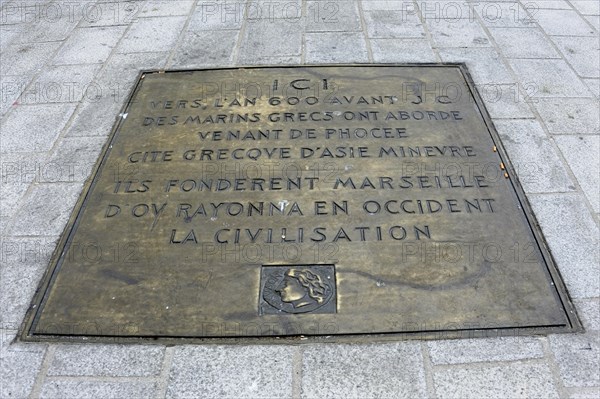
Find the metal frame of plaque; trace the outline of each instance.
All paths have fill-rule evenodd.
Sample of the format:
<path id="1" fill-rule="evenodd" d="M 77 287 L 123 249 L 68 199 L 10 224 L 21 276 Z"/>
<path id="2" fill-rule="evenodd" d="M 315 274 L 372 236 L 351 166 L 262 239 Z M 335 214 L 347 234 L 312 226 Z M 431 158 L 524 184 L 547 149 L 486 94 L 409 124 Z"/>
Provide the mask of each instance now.
<path id="1" fill-rule="evenodd" d="M 539 334 L 582 331 L 582 326 L 515 172 L 465 64 L 323 65 L 296 67 L 249 67 L 180 71 L 147 71 L 141 72 L 66 226 L 20 329 L 21 341 L 216 343 L 276 343 L 332 341 L 343 342 Z M 303 182 L 288 178 L 287 194 L 281 169 L 275 168 L 271 178 L 251 171 L 264 152 L 284 165 L 322 173 Z M 234 169 L 235 179 L 220 179 L 215 188 L 184 186 L 182 180 L 241 166 L 245 175 Z M 266 84 L 272 94 L 240 97 L 234 82 Z M 247 239 L 249 251 L 276 243 L 284 252 L 241 253 L 246 247 L 227 246 Z M 225 143 L 225 129 L 235 129 L 260 151 L 250 154 L 239 136 Z M 465 160 L 473 159 L 470 175 L 430 168 L 469 165 Z M 493 181 L 475 170 L 483 165 L 501 177 Z M 257 130 L 268 128 L 279 133 L 257 139 Z M 183 129 L 181 120 L 188 117 L 199 125 Z M 406 172 L 404 167 L 425 165 L 425 171 Z M 450 95 L 453 86 L 466 96 Z M 252 210 L 262 217 L 249 217 Z M 205 210 L 211 203 L 215 213 Z M 197 162 L 205 156 L 210 163 Z M 219 89 L 207 89 L 209 82 Z"/>

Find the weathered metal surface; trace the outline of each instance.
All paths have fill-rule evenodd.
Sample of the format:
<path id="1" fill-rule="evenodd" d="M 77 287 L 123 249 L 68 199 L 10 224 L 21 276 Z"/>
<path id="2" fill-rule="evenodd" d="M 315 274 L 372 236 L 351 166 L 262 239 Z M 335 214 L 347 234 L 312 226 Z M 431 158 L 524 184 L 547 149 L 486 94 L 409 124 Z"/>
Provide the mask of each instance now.
<path id="1" fill-rule="evenodd" d="M 23 328 L 23 339 L 62 339 L 75 336 L 187 338 L 370 334 L 405 334 L 444 331 L 472 335 L 474 331 L 566 331 L 580 328 L 521 190 L 489 119 L 462 65 L 283 67 L 144 73 L 67 227 Z"/>

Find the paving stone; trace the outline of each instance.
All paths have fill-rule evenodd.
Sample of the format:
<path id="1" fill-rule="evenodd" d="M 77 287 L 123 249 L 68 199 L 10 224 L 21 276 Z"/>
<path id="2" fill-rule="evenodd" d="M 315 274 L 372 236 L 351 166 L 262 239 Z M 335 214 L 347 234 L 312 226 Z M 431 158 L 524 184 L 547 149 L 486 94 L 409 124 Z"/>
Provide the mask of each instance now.
<path id="1" fill-rule="evenodd" d="M 66 9 L 64 14 L 63 14 L 57 19 L 53 16 L 49 18 L 43 18 L 39 21 L 32 23 L 25 24 L 26 28 L 22 30 L 22 34 L 15 37 L 14 41 L 20 43 L 41 43 L 62 41 L 66 40 L 72 31 L 78 23 L 78 19 L 70 19 L 68 11 Z"/>
<path id="2" fill-rule="evenodd" d="M 529 8 L 530 12 L 535 15 L 538 9 L 549 9 L 566 10 L 570 10 L 573 8 L 564 0 L 541 0 L 531 4 L 531 8 Z"/>
<path id="3" fill-rule="evenodd" d="M 560 55 L 546 38 L 546 37 L 538 28 L 490 28 L 491 33 L 502 52 L 508 58 L 560 58 Z"/>
<path id="4" fill-rule="evenodd" d="M 422 39 L 370 39 L 374 62 L 391 63 L 420 62 L 436 62 L 437 59 L 430 45 L 429 41 Z"/>
<path id="5" fill-rule="evenodd" d="M 191 16 L 188 26 L 188 30 L 193 31 L 237 30 L 241 29 L 242 23 L 244 21 L 245 9 L 245 3 L 241 2 L 223 3 L 219 3 L 207 0 L 198 2 L 195 12 Z"/>
<path id="6" fill-rule="evenodd" d="M 584 328 L 587 330 L 593 330 L 597 331 L 600 330 L 600 298 L 586 298 L 584 299 L 575 299 L 574 302 L 578 315 L 583 324 Z"/>
<path id="7" fill-rule="evenodd" d="M 364 13 L 368 36 L 370 38 L 425 38 L 425 32 L 420 20 L 417 15 L 410 14 L 400 11 L 368 11 Z"/>
<path id="8" fill-rule="evenodd" d="M 584 17 L 588 22 L 591 25 L 598 31 L 600 31 L 600 17 L 596 15 L 597 16 L 586 16 Z"/>
<path id="9" fill-rule="evenodd" d="M 426 386 L 419 343 L 411 342 L 401 343 L 373 345 L 341 345 L 311 346 L 306 348 L 303 355 L 302 386 L 302 398 L 405 398 L 426 397 Z"/>
<path id="10" fill-rule="evenodd" d="M 557 134 L 598 134 L 600 131 L 600 107 L 597 99 L 593 98 L 585 99 L 570 99 L 560 98 L 538 99 L 534 104 L 540 114 L 550 133 Z"/>
<path id="11" fill-rule="evenodd" d="M 159 17 L 155 18 L 140 18 L 132 24 L 130 29 L 121 42 L 118 48 L 118 52 L 122 53 L 135 52 L 158 52 L 171 50 L 174 46 L 185 23 L 187 17 Z"/>
<path id="12" fill-rule="evenodd" d="M 5 323 L 20 324 L 29 306 L 41 278 L 47 267 L 50 257 L 50 248 L 55 246 L 54 241 L 39 239 L 28 239 L 24 242 L 10 239 L 3 242 L 4 257 L 0 271 L 0 318 Z"/>
<path id="13" fill-rule="evenodd" d="M 58 182 L 76 182 L 83 183 L 89 178 L 104 145 L 108 139 L 104 137 L 70 137 L 62 140 L 59 144 L 57 152 L 49 158 L 48 164 L 53 166 L 58 172 Z"/>
<path id="14" fill-rule="evenodd" d="M 410 13 L 414 13 L 416 9 L 415 5 L 410 1 L 384 0 L 362 0 L 361 4 L 364 11 L 380 10 L 397 11 L 403 11 Z"/>
<path id="15" fill-rule="evenodd" d="M 84 136 L 90 137 L 97 136 L 105 137 L 109 135 L 113 126 L 117 120 L 122 104 L 111 98 L 104 98 L 100 101 L 96 102 L 86 102 L 80 106 L 74 116 L 71 124 L 66 133 L 65 137 Z M 126 93 L 122 93 L 122 96 L 125 97 Z"/>
<path id="16" fill-rule="evenodd" d="M 598 98 L 600 98 L 600 80 L 598 79 L 582 79 L 584 82 L 588 87 L 593 94 Z"/>
<path id="17" fill-rule="evenodd" d="M 283 56 L 279 57 L 275 56 L 274 57 L 268 56 L 257 56 L 238 61 L 238 64 L 249 65 L 262 65 L 260 66 L 269 65 L 294 65 L 296 66 L 302 64 L 301 55 L 297 55 L 295 56 Z"/>
<path id="18" fill-rule="evenodd" d="M 469 70 L 474 80 L 477 85 L 490 84 L 514 83 L 514 79 L 504 65 L 501 58 L 494 48 L 470 48 L 466 49 L 460 48 L 443 48 L 438 51 L 443 62 L 466 62 Z"/>
<path id="19" fill-rule="evenodd" d="M 18 106 L 4 121 L 1 126 L 2 132 L 10 132 L 10 134 L 3 135 L 3 139 L 0 143 L 0 153 L 11 152 L 25 152 L 48 151 L 52 148 L 53 144 L 75 110 L 75 104 L 43 104 L 41 105 L 26 105 Z"/>
<path id="20" fill-rule="evenodd" d="M 136 0 L 118 2 L 112 1 L 108 2 L 100 1 L 94 4 L 87 5 L 85 9 L 81 11 L 82 17 L 78 26 L 81 27 L 94 27 L 107 26 L 128 25 L 135 20 L 137 16 L 141 11 L 145 3 Z"/>
<path id="21" fill-rule="evenodd" d="M 305 26 L 305 31 L 309 32 L 330 31 L 357 31 L 361 30 L 361 25 L 357 2 L 353 1 L 337 2 L 307 1 L 306 5 Z"/>
<path id="22" fill-rule="evenodd" d="M 147 17 L 168 16 L 188 15 L 191 11 L 194 5 L 195 0 L 152 0 L 142 5 L 143 9 L 139 12 L 138 17 L 143 18 Z"/>
<path id="23" fill-rule="evenodd" d="M 544 357 L 543 348 L 540 339 L 533 337 L 503 337 L 491 339 L 472 339 L 437 341 L 432 341 L 427 343 L 431 360 L 434 365 L 443 364 L 472 363 L 476 362 L 499 361 L 510 361 Z"/>
<path id="24" fill-rule="evenodd" d="M 40 71 L 43 66 L 48 62 L 60 46 L 59 42 L 51 43 L 24 43 L 12 45 L 7 47 L 0 58 L 0 70 L 3 75 L 27 75 L 34 74 Z"/>
<path id="25" fill-rule="evenodd" d="M 142 53 L 114 54 L 107 63 L 102 73 L 98 78 L 96 84 L 100 85 L 103 97 L 110 96 L 116 103 L 123 104 L 130 94 L 141 71 L 164 69 L 169 55 L 167 52 L 146 52 Z"/>
<path id="26" fill-rule="evenodd" d="M 554 139 L 562 153 L 589 201 L 595 213 L 600 213 L 600 185 L 599 181 L 600 171 L 600 136 L 556 136 Z"/>
<path id="27" fill-rule="evenodd" d="M 311 63 L 322 63 L 333 62 L 337 63 L 350 62 L 367 62 L 368 60 L 365 38 L 362 33 L 349 33 L 342 36 L 336 33 L 308 33 L 305 35 L 306 47 L 306 62 Z"/>
<path id="28" fill-rule="evenodd" d="M 69 38 L 56 56 L 53 61 L 54 65 L 68 64 L 102 63 L 109 57 L 113 49 L 126 30 L 126 26 L 113 26 L 109 27 L 89 28 L 80 28 L 73 31 Z"/>
<path id="29" fill-rule="evenodd" d="M 537 22 L 547 34 L 551 35 L 566 36 L 597 36 L 597 34 L 586 22 L 583 18 L 578 15 L 576 11 L 572 10 L 556 10 L 540 9 L 535 13 L 534 17 Z"/>
<path id="30" fill-rule="evenodd" d="M 111 381 L 83 381 L 59 380 L 47 379 L 42 387 L 40 398 L 44 398 L 53 399 L 57 398 L 72 399 L 91 398 L 102 399 L 127 398 L 144 398 L 157 397 L 157 384 L 153 382 L 139 381 L 129 381 L 125 382 Z"/>
<path id="31" fill-rule="evenodd" d="M 563 60 L 525 59 L 511 59 L 509 62 L 524 87 L 531 87 L 532 97 L 588 97 L 592 95 L 587 88 Z"/>
<path id="32" fill-rule="evenodd" d="M 89 65 L 68 65 L 52 66 L 45 68 L 43 72 L 21 96 L 21 103 L 26 104 L 52 103 L 69 102 L 75 103 L 88 98 L 95 96 L 96 92 L 96 87 L 92 85 L 93 79 L 102 65 L 87 64 Z"/>
<path id="33" fill-rule="evenodd" d="M 300 55 L 302 44 L 302 33 L 297 29 L 297 25 L 291 23 L 285 20 L 280 19 L 271 21 L 267 20 L 255 22 L 247 25 L 243 37 L 239 52 L 239 58 L 238 62 L 242 64 L 247 60 L 253 58 L 258 54 L 264 57 L 270 57 L 296 55 Z"/>
<path id="34" fill-rule="evenodd" d="M 17 25 L 18 26 L 8 25 L 0 25 L 0 50 L 5 51 L 21 33 L 21 28 Z"/>
<path id="35" fill-rule="evenodd" d="M 22 206 L 13 218 L 12 222 L 7 229 L 9 233 L 16 235 L 33 236 L 39 236 L 60 235 L 64 229 L 81 190 L 81 184 L 73 184 L 54 183 L 50 184 L 45 184 L 33 185 L 30 193 L 22 203 Z"/>
<path id="36" fill-rule="evenodd" d="M 553 335 L 549 336 L 550 344 L 560 371 L 560 375 L 563 383 L 566 387 L 582 387 L 589 386 L 591 387 L 600 386 L 600 343 L 600 333 L 596 331 L 592 331 L 584 334 L 570 335 Z"/>
<path id="37" fill-rule="evenodd" d="M 546 364 L 528 363 L 510 363 L 500 366 L 462 367 L 458 366 L 436 370 L 434 368 L 434 386 L 438 397 L 459 399 L 492 397 L 497 398 L 559 398 L 558 392 L 553 384 L 551 371 Z"/>
<path id="38" fill-rule="evenodd" d="M 535 17 L 532 17 L 519 3 L 510 1 L 512 2 L 492 2 L 480 3 L 474 6 L 475 10 L 479 15 L 484 25 L 490 27 L 511 27 L 522 28 L 535 26 Z"/>
<path id="39" fill-rule="evenodd" d="M 590 388 L 574 388 L 568 389 L 568 399 L 597 399 L 600 395 L 600 387 L 594 387 Z"/>
<path id="40" fill-rule="evenodd" d="M 19 106 L 19 99 L 22 93 L 30 82 L 31 78 L 27 76 L 2 76 L 0 79 L 0 115 L 3 115 L 11 109 Z"/>
<path id="41" fill-rule="evenodd" d="M 594 221 L 582 198 L 578 195 L 572 194 L 547 194 L 545 195 L 531 195 L 529 199 L 564 281 L 572 298 L 587 298 L 597 296 L 600 289 L 600 280 L 589 277 L 599 275 L 600 267 L 598 260 L 600 244 L 598 227 Z"/>
<path id="42" fill-rule="evenodd" d="M 590 78 L 600 78 L 600 42 L 597 37 L 553 37 L 553 40 L 562 52 L 565 58 L 580 76 Z"/>
<path id="43" fill-rule="evenodd" d="M 563 166 L 556 150 L 538 122 L 534 120 L 500 120 L 494 122 L 512 163 L 516 170 L 520 182 L 527 193 L 554 192 L 564 192 L 574 190 L 573 183 L 570 179 L 566 170 Z"/>
<path id="44" fill-rule="evenodd" d="M 180 346 L 175 348 L 173 360 L 166 394 L 167 398 L 199 397 L 212 398 L 291 398 L 292 368 L 292 347 L 273 346 Z"/>
<path id="45" fill-rule="evenodd" d="M 178 48 L 175 52 L 171 67 L 176 68 L 197 68 L 211 66 L 213 67 L 231 65 L 233 61 L 233 51 L 235 47 L 239 33 L 236 31 L 205 31 L 201 32 L 195 31 L 188 31 L 185 34 Z"/>
<path id="46" fill-rule="evenodd" d="M 287 0 L 284 2 L 275 2 L 268 0 L 251 0 L 241 7 L 245 9 L 245 18 L 248 23 L 251 23 L 263 21 L 286 20 L 293 23 L 299 22 L 302 16 L 302 0 Z"/>
<path id="47" fill-rule="evenodd" d="M 594 0 L 570 0 L 570 2 L 581 14 L 586 15 L 600 15 L 600 3 Z"/>
<path id="48" fill-rule="evenodd" d="M 530 100 L 526 97 L 526 93 L 520 89 L 517 82 L 509 84 L 497 84 L 493 83 L 483 84 L 476 84 L 477 89 L 484 102 L 487 109 L 492 118 L 496 119 L 501 118 L 511 119 L 526 118 L 532 118 L 534 117 L 529 104 Z"/>
<path id="49" fill-rule="evenodd" d="M 461 19 L 450 22 L 442 20 L 438 22 L 429 20 L 427 23 L 435 48 L 448 47 L 490 47 L 491 43 L 485 32 L 476 20 L 472 21 L 468 19 Z"/>
<path id="50" fill-rule="evenodd" d="M 143 377 L 156 376 L 160 374 L 164 352 L 164 346 L 100 345 L 85 344 L 87 345 L 58 345 L 48 372 L 48 376 L 102 376 L 117 377 L 130 376 Z"/>
<path id="51" fill-rule="evenodd" d="M 10 344 L 17 332 L 0 330 L 0 338 L 2 341 L 2 349 L 0 352 L 0 397 L 5 398 L 24 398 L 28 397 L 32 389 L 41 366 L 44 354 L 43 347 L 38 345 L 26 346 L 23 344 Z"/>

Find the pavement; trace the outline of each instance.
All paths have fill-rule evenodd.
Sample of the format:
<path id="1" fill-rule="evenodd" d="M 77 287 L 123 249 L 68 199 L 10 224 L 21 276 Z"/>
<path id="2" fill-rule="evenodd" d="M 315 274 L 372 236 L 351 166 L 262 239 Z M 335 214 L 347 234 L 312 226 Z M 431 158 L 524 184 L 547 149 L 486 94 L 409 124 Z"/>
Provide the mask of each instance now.
<path id="1" fill-rule="evenodd" d="M 599 246 L 600 200 L 599 46 L 600 14 L 598 0 L 452 1 L 335 0 L 221 1 L 2 0 L 0 17 L 1 129 L 1 183 L 0 398 L 83 398 L 184 397 L 219 398 L 415 398 L 505 398 L 528 397 L 600 398 L 600 285 Z M 73 207 L 140 69 L 186 69 L 257 64 L 383 63 L 466 62 L 508 151 L 584 326 L 584 333 L 570 334 L 359 344 L 315 344 L 260 346 L 193 346 L 20 343 L 14 338 Z"/>

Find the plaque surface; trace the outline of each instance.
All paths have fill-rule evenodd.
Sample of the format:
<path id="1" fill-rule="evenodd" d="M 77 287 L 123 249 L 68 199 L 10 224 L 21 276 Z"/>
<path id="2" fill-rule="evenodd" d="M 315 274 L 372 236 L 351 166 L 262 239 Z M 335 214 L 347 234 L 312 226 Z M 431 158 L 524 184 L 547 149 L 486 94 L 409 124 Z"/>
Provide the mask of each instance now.
<path id="1" fill-rule="evenodd" d="M 23 340 L 139 338 L 187 339 L 305 336 L 334 337 L 364 335 L 383 337 L 473 336 L 490 330 L 517 333 L 579 330 L 580 325 L 511 166 L 463 64 L 389 66 L 327 66 L 295 68 L 252 68 L 142 73 L 65 230 L 21 330 Z"/>

